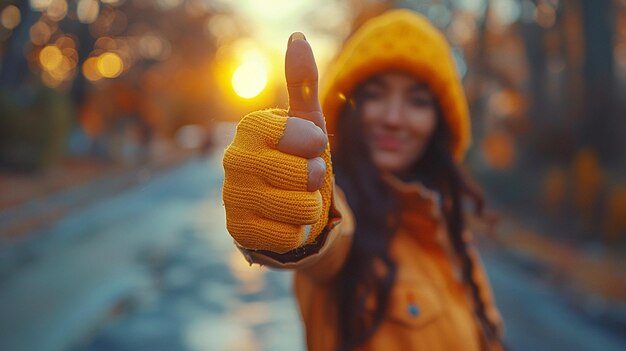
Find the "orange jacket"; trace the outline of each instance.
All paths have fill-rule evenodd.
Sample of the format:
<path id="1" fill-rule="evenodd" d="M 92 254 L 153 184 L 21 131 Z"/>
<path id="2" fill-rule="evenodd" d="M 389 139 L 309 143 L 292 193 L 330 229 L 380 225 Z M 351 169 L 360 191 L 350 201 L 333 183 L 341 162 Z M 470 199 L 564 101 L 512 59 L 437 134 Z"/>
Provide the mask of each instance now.
<path id="1" fill-rule="evenodd" d="M 498 349 L 498 345 L 487 345 L 475 316 L 471 292 L 463 281 L 448 237 L 437 194 L 418 183 L 405 183 L 388 174 L 385 178 L 400 203 L 401 223 L 391 242 L 390 249 L 398 270 L 396 283 L 392 287 L 387 314 L 376 333 L 359 350 L 475 350 Z M 394 10 L 367 22 L 346 43 L 343 50 L 330 68 L 322 92 L 322 106 L 326 118 L 329 135 L 333 135 L 339 111 L 357 85 L 371 75 L 392 69 L 402 70 L 426 82 L 437 98 L 442 110 L 442 115 L 451 132 L 451 149 L 456 159 L 461 160 L 470 142 L 469 119 L 467 105 L 448 44 L 442 34 L 422 16 L 405 10 Z M 317 245 L 303 247 L 295 258 L 269 251 L 249 250 L 237 244 L 248 261 L 274 267 L 295 270 L 294 288 L 306 330 L 307 346 L 310 351 L 332 351 L 337 344 L 338 332 L 335 305 L 331 295 L 336 283 L 334 279 L 345 261 L 353 239 L 355 220 L 340 188 L 335 187 L 326 231 Z M 476 252 L 470 248 L 470 259 L 474 261 L 474 274 L 489 320 L 501 330 L 501 321 L 485 274 Z M 466 240 L 471 241 L 470 233 L 465 234 Z"/>
<path id="2" fill-rule="evenodd" d="M 374 336 L 359 350 L 487 350 L 482 334 L 473 313 L 471 293 L 458 272 L 453 253 L 447 239 L 445 223 L 440 212 L 436 193 L 417 183 L 409 184 L 387 177 L 401 204 L 401 224 L 391 243 L 391 251 L 398 268 L 397 280 L 393 286 L 386 318 Z M 262 264 L 277 268 L 295 269 L 294 289 L 305 327 L 308 351 L 333 351 L 337 341 L 337 320 L 331 294 L 335 283 L 334 278 L 346 258 L 353 237 L 354 219 L 341 190 L 336 187 L 332 220 L 335 224 L 319 252 L 307 256 L 298 261 L 285 263 L 279 258 L 239 247 L 249 262 Z M 474 277 L 480 289 L 488 316 L 495 325 L 501 326 L 501 320 L 492 295 L 488 281 L 476 253 L 472 251 L 471 255 L 476 267 Z"/>

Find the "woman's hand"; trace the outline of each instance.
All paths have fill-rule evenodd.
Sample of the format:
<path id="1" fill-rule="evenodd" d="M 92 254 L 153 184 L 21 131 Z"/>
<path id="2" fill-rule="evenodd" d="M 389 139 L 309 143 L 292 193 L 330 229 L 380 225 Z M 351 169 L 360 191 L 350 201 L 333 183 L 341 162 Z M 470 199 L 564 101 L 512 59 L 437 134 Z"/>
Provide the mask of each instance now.
<path id="1" fill-rule="evenodd" d="M 289 110 L 269 110 L 253 112 L 242 119 L 238 126 L 234 141 L 225 152 L 224 160 L 225 178 L 223 192 L 228 230 L 236 241 L 245 248 L 267 250 L 283 253 L 315 241 L 326 225 L 332 192 L 332 170 L 325 123 L 318 98 L 318 73 L 311 47 L 301 33 L 293 33 L 289 40 L 285 61 L 285 72 L 289 97 Z"/>

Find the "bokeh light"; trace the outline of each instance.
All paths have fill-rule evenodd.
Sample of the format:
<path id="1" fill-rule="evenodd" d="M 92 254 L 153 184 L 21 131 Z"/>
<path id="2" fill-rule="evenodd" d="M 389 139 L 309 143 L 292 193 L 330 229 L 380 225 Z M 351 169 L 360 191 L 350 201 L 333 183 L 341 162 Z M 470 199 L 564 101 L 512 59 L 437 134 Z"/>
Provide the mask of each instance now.
<path id="1" fill-rule="evenodd" d="M 60 49 L 54 45 L 48 45 L 42 49 L 39 55 L 39 59 L 42 67 L 47 71 L 51 71 L 57 68 L 61 63 L 63 59 L 63 56 Z"/>
<path id="2" fill-rule="evenodd" d="M 548 28 L 552 27 L 555 23 L 556 19 L 556 14 L 554 8 L 550 5 L 546 3 L 541 3 L 536 7 L 535 14 L 535 20 L 541 27 Z"/>
<path id="3" fill-rule="evenodd" d="M 43 45 L 48 42 L 53 32 L 52 28 L 45 22 L 41 21 L 38 21 L 31 27 L 29 32 L 31 41 L 36 45 Z"/>
<path id="4" fill-rule="evenodd" d="M 513 166 L 515 159 L 515 145 L 510 134 L 503 131 L 494 131 L 483 139 L 481 143 L 481 147 L 484 158 L 488 165 L 497 170 L 505 170 L 509 169 Z"/>
<path id="5" fill-rule="evenodd" d="M 85 23 L 93 23 L 97 19 L 100 9 L 99 2 L 96 0 L 79 0 L 77 6 L 77 15 L 80 22 Z"/>
<path id="6" fill-rule="evenodd" d="M 248 99 L 255 97 L 261 93 L 266 86 L 268 81 L 267 76 L 267 70 L 263 62 L 259 59 L 254 58 L 250 58 L 243 62 L 235 71 L 232 77 L 232 86 L 237 95 L 243 98 Z"/>
<path id="7" fill-rule="evenodd" d="M 9 5 L 3 9 L 0 15 L 0 24 L 6 28 L 11 30 L 15 28 L 20 23 L 21 19 L 21 15 L 19 9 L 13 5 Z"/>
<path id="8" fill-rule="evenodd" d="M 33 10 L 42 12 L 47 10 L 48 6 L 52 3 L 53 0 L 29 0 L 29 2 L 30 6 Z"/>
<path id="9" fill-rule="evenodd" d="M 493 2 L 492 6 L 493 15 L 498 24 L 502 26 L 506 26 L 510 25 L 514 23 L 519 19 L 521 14 L 521 10 L 520 6 L 518 2 L 514 0 L 502 0 Z"/>
<path id="10" fill-rule="evenodd" d="M 165 41 L 158 35 L 154 34 L 148 34 L 143 36 L 139 39 L 138 48 L 139 54 L 143 57 L 147 59 L 154 59 L 156 60 L 165 58 L 170 50 L 169 44 Z"/>
<path id="11" fill-rule="evenodd" d="M 99 56 L 96 65 L 98 71 L 101 76 L 107 78 L 114 78 L 118 76 L 122 73 L 124 67 L 123 62 L 119 55 L 115 53 L 111 52 L 107 52 Z"/>
<path id="12" fill-rule="evenodd" d="M 235 37 L 237 33 L 237 25 L 231 17 L 224 15 L 217 14 L 211 17 L 207 22 L 206 27 L 210 34 L 219 40 Z"/>
<path id="13" fill-rule="evenodd" d="M 97 66 L 98 62 L 98 57 L 91 57 L 86 60 L 85 61 L 82 66 L 82 72 L 85 78 L 89 80 L 90 81 L 96 81 L 102 78 Z"/>
<path id="14" fill-rule="evenodd" d="M 46 13 L 49 18 L 54 21 L 61 21 L 67 15 L 68 7 L 66 0 L 53 0 L 46 9 Z"/>

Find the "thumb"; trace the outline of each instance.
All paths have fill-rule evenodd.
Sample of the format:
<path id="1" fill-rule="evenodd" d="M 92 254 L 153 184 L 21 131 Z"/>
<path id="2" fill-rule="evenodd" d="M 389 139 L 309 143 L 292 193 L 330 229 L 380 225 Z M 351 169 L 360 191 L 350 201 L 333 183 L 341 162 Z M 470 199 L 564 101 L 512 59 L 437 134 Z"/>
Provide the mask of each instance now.
<path id="1" fill-rule="evenodd" d="M 309 44 L 302 33 L 296 32 L 290 36 L 285 58 L 285 74 L 287 85 L 289 100 L 289 115 L 305 119 L 314 123 L 326 133 L 325 121 L 321 109 L 318 97 L 318 72 L 313 53 Z"/>

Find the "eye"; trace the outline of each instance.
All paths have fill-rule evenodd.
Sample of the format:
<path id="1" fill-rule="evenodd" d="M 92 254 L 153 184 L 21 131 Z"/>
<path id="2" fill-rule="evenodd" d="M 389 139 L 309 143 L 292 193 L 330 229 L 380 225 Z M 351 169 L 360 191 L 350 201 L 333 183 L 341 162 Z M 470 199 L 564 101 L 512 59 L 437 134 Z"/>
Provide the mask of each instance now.
<path id="1" fill-rule="evenodd" d="M 432 107 L 434 103 L 432 96 L 429 94 L 419 93 L 421 94 L 414 94 L 409 98 L 411 105 L 421 108 Z"/>
<path id="2" fill-rule="evenodd" d="M 376 100 L 380 99 L 384 97 L 384 90 L 380 87 L 372 85 L 366 85 L 363 90 L 363 96 L 365 100 Z"/>

